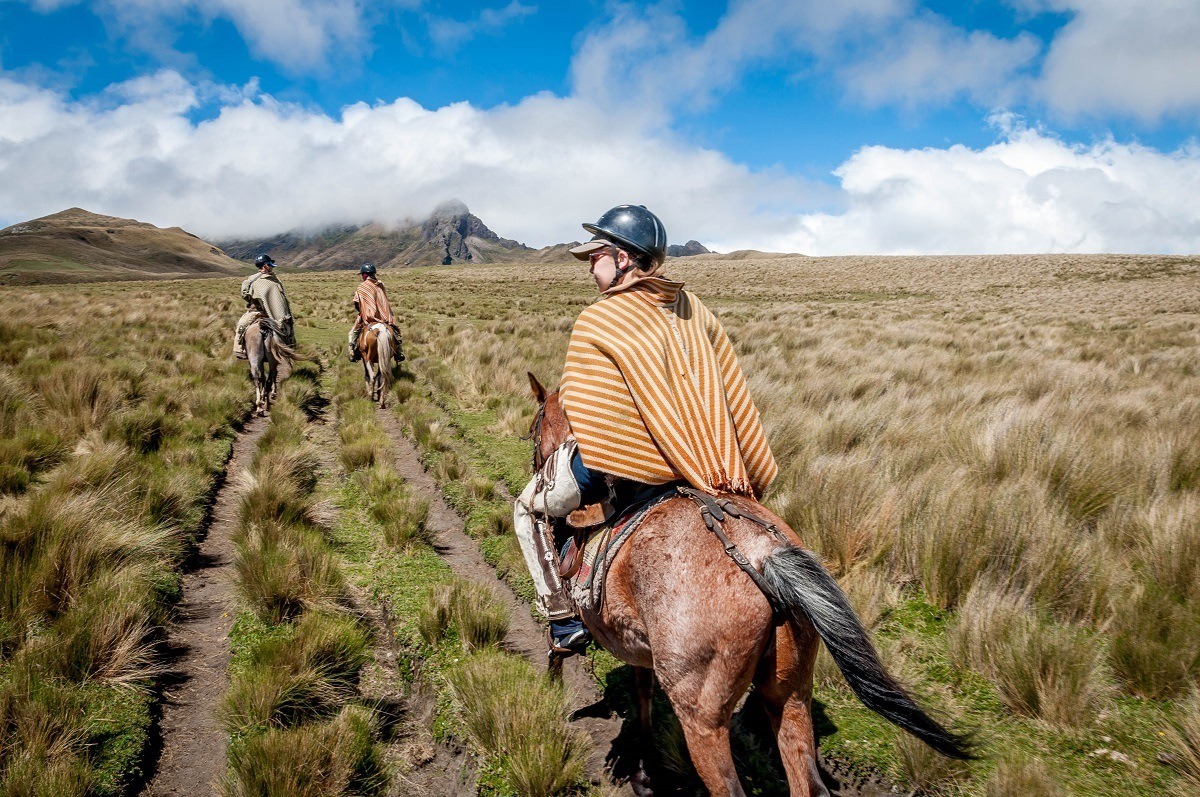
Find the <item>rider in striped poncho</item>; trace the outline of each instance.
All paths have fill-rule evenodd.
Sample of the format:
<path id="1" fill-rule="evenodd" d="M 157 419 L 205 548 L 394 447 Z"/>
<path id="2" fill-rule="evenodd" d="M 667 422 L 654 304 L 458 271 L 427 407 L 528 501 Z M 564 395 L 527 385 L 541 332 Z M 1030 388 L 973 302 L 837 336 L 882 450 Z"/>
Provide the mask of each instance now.
<path id="1" fill-rule="evenodd" d="M 366 261 L 360 268 L 361 283 L 357 286 L 353 299 L 353 303 L 358 313 L 348 337 L 350 362 L 357 362 L 361 357 L 358 347 L 358 341 L 362 331 L 375 323 L 385 323 L 392 327 L 396 340 L 400 340 L 399 329 L 394 316 L 383 283 L 377 279 L 376 266 Z"/>
<path id="2" fill-rule="evenodd" d="M 681 283 L 663 278 L 667 236 L 660 220 L 643 207 L 623 205 L 609 211 L 595 224 L 584 224 L 594 240 L 570 250 L 578 259 L 587 260 L 602 297 L 582 313 L 573 328 L 559 394 L 574 436 L 532 480 L 513 508 L 516 532 L 538 593 L 537 607 L 551 620 L 552 645 L 561 652 L 580 650 L 588 639 L 558 578 L 549 527 L 537 516 L 564 517 L 579 506 L 607 499 L 630 505 L 647 485 L 686 484 L 712 494 L 730 493 L 760 496 L 778 471 L 732 346 L 719 320 Z"/>

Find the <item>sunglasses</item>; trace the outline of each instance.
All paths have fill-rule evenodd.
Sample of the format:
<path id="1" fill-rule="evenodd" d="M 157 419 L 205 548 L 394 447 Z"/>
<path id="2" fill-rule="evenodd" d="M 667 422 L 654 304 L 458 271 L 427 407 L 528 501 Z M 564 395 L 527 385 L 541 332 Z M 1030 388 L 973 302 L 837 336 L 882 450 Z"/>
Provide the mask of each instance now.
<path id="1" fill-rule="evenodd" d="M 606 249 L 591 253 L 588 258 L 589 264 L 593 265 L 604 257 L 611 256 L 611 252 Z"/>

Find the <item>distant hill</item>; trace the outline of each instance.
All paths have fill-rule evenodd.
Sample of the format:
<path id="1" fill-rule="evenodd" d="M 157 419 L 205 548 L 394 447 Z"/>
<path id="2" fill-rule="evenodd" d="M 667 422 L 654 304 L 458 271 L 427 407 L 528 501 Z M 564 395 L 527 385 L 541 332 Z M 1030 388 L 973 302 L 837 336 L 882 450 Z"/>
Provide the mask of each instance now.
<path id="1" fill-rule="evenodd" d="M 107 280 L 224 276 L 248 273 L 245 265 L 230 258 L 217 247 L 177 227 L 163 229 L 148 223 L 97 214 L 78 208 L 72 208 L 55 214 L 10 226 L 0 231 L 0 284 L 18 284 Z"/>
<path id="2" fill-rule="evenodd" d="M 232 257 L 248 261 L 264 252 L 289 268 L 323 270 L 355 268 L 366 260 L 381 268 L 430 265 L 526 262 L 563 262 L 572 259 L 567 250 L 572 244 L 563 244 L 536 249 L 498 235 L 490 229 L 462 203 L 454 201 L 441 205 L 425 221 L 391 229 L 377 222 L 361 226 L 341 225 L 314 232 L 291 232 L 264 239 L 225 241 L 221 246 Z"/>

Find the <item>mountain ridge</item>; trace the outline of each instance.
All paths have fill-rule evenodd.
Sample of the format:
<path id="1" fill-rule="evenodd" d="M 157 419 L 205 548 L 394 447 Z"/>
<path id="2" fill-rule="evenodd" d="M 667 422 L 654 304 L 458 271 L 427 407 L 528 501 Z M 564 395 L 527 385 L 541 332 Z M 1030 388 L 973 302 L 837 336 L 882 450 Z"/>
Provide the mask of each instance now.
<path id="1" fill-rule="evenodd" d="M 269 254 L 291 270 L 330 270 L 355 269 L 366 260 L 380 268 L 505 263 L 574 263 L 569 250 L 579 242 L 560 243 L 536 249 L 497 234 L 456 199 L 438 206 L 425 220 L 390 228 L 378 222 L 363 224 L 333 224 L 319 231 L 294 230 L 267 237 L 211 243 L 177 226 L 161 228 L 150 223 L 100 214 L 75 207 L 0 229 L 0 284 L 54 283 L 111 280 L 160 279 L 246 275 L 252 267 L 249 263 L 259 254 Z M 706 248 L 694 240 L 668 248 L 669 257 L 712 256 Z"/>

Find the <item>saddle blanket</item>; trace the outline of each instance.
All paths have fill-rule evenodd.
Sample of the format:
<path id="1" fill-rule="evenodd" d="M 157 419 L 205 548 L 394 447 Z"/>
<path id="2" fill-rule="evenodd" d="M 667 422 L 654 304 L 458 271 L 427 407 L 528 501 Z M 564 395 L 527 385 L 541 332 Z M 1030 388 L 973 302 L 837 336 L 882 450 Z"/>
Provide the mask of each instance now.
<path id="1" fill-rule="evenodd" d="M 604 596 L 604 584 L 611 564 L 622 546 L 638 528 L 650 511 L 664 501 L 677 496 L 676 491 L 672 490 L 630 509 L 615 521 L 592 534 L 584 545 L 582 552 L 582 563 L 577 573 L 567 582 L 573 600 L 580 611 L 593 611 L 602 605 Z"/>

